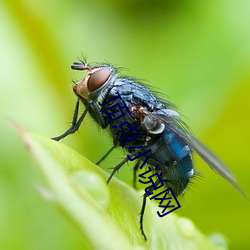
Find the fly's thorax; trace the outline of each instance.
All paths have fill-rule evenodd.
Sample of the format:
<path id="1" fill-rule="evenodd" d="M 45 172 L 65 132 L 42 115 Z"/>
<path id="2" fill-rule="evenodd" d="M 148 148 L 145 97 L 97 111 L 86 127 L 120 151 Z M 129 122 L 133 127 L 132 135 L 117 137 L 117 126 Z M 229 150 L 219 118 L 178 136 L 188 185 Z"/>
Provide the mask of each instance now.
<path id="1" fill-rule="evenodd" d="M 76 95 L 82 99 L 89 100 L 93 100 L 102 99 L 104 94 L 105 94 L 105 89 L 114 82 L 117 76 L 114 68 L 108 65 L 105 65 L 101 66 L 96 66 L 90 67 L 86 66 L 82 67 L 82 70 L 88 70 L 87 74 L 86 75 L 83 79 L 76 83 L 73 89 Z"/>

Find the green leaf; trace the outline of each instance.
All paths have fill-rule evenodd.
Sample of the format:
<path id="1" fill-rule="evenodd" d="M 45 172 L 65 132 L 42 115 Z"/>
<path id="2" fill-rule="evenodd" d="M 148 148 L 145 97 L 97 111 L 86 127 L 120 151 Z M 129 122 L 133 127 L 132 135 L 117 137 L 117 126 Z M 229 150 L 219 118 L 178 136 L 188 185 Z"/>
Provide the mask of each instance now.
<path id="1" fill-rule="evenodd" d="M 109 185 L 106 185 L 108 174 L 74 150 L 60 143 L 44 137 L 26 132 L 19 128 L 25 143 L 30 153 L 36 161 L 40 171 L 43 174 L 46 187 L 39 185 L 38 188 L 45 198 L 55 206 L 81 233 L 85 244 L 82 249 L 106 249 L 111 250 L 124 249 L 124 250 L 133 249 L 226 249 L 225 244 L 214 244 L 204 235 L 199 231 L 191 221 L 185 218 L 178 217 L 176 213 L 172 213 L 160 219 L 157 214 L 157 204 L 151 201 L 147 202 L 146 210 L 144 220 L 144 227 L 148 240 L 145 242 L 139 229 L 139 214 L 141 207 L 143 191 L 138 192 L 115 178 L 112 179 Z"/>

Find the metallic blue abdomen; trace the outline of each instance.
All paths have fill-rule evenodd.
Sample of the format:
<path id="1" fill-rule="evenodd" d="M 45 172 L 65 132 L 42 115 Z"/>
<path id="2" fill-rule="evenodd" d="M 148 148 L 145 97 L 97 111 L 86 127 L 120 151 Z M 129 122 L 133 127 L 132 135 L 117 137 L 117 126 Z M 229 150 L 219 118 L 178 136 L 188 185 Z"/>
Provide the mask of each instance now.
<path id="1" fill-rule="evenodd" d="M 190 180 L 194 173 L 193 167 L 193 163 L 191 151 L 189 146 L 178 137 L 174 132 L 169 129 L 165 129 L 163 133 L 159 137 L 159 139 L 150 147 L 152 151 L 150 155 L 151 163 L 157 161 L 159 165 L 159 171 L 162 171 L 164 175 L 163 179 L 167 180 L 166 185 L 172 188 L 173 192 L 177 195 L 182 194 L 186 188 Z"/>

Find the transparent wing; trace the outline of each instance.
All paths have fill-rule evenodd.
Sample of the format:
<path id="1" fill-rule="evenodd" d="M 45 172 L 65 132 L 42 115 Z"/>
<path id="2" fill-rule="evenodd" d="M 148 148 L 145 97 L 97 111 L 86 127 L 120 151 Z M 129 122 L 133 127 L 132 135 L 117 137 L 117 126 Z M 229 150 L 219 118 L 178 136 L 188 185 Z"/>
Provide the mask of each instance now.
<path id="1" fill-rule="evenodd" d="M 173 131 L 193 149 L 214 171 L 220 175 L 230 183 L 244 196 L 248 199 L 247 195 L 245 194 L 241 188 L 237 185 L 235 176 L 233 174 L 225 164 L 209 149 L 201 142 L 191 134 L 179 118 L 179 117 L 175 116 L 165 115 L 164 116 L 162 112 L 159 114 L 156 113 L 152 114 L 151 112 L 150 116 L 152 115 L 157 120 L 162 123 Z"/>

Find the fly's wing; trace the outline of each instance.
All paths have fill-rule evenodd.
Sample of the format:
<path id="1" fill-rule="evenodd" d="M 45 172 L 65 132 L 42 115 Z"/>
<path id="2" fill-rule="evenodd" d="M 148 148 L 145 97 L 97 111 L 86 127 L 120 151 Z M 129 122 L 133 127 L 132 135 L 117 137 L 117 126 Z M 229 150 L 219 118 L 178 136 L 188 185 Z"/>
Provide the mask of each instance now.
<path id="1" fill-rule="evenodd" d="M 190 134 L 185 134 L 185 136 L 182 132 L 181 138 L 185 140 L 190 147 L 205 161 L 213 170 L 224 178 L 230 183 L 244 196 L 248 199 L 248 198 L 241 188 L 237 185 L 235 176 L 233 174 L 225 164 L 209 149 L 201 142 L 196 138 Z M 175 131 L 179 134 L 177 131 L 179 130 Z"/>
<path id="2" fill-rule="evenodd" d="M 163 115 L 164 111 L 160 111 L 160 113 L 154 112 L 154 114 L 150 113 L 154 118 L 155 119 L 162 123 L 173 131 L 183 140 L 210 166 L 213 170 L 224 178 L 230 183 L 244 196 L 248 199 L 247 195 L 243 192 L 243 191 L 236 183 L 236 179 L 234 175 L 222 161 L 209 149 L 201 142 L 191 134 L 185 126 L 177 115 L 171 115 L 169 111 L 164 112 L 167 114 Z"/>

